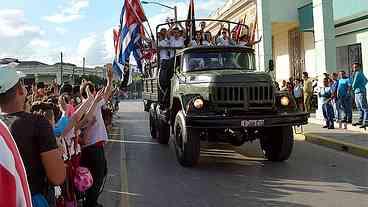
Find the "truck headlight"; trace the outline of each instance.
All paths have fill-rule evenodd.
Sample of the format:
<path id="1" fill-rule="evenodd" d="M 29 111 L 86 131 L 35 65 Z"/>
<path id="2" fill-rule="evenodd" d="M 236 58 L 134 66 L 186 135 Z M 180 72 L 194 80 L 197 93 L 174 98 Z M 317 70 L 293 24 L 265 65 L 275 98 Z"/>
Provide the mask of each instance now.
<path id="1" fill-rule="evenodd" d="M 285 96 L 283 96 L 282 98 L 281 96 L 280 102 L 282 106 L 288 106 L 290 102 L 290 101 L 289 97 Z"/>
<path id="2" fill-rule="evenodd" d="M 204 102 L 202 98 L 198 98 L 194 100 L 193 105 L 195 108 L 199 110 L 203 108 L 204 106 Z"/>

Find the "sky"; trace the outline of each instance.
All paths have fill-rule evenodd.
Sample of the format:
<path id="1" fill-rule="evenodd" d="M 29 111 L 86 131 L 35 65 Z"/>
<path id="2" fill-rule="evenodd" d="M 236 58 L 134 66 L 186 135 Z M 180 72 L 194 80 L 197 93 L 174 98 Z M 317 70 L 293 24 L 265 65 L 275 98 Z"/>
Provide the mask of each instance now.
<path id="1" fill-rule="evenodd" d="M 93 66 L 103 65 L 112 61 L 113 57 L 113 41 L 112 32 L 114 27 L 118 26 L 123 0 L 15 0 L 0 0 L 0 58 L 9 57 L 17 58 L 22 61 L 27 61 L 32 60 L 52 64 L 60 61 L 60 53 L 63 52 L 63 61 L 81 66 L 83 57 L 86 57 L 86 66 Z M 143 5 L 143 6 L 149 21 L 153 27 L 159 23 L 169 17 L 173 18 L 174 14 L 172 10 L 155 5 Z M 195 0 L 196 17 L 206 17 L 212 12 L 223 5 L 225 1 L 217 0 Z M 184 19 L 187 15 L 189 0 L 178 0 L 174 1 L 166 0 L 155 0 L 158 2 L 172 6 L 177 5 L 179 19 Z"/>

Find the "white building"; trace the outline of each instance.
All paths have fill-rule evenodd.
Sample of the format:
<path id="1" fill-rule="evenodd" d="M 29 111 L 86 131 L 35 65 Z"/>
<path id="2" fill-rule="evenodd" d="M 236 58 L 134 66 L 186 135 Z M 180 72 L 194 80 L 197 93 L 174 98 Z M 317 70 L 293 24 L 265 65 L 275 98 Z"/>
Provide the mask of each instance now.
<path id="1" fill-rule="evenodd" d="M 55 80 L 60 84 L 61 82 L 61 76 L 63 76 L 63 82 L 68 82 L 73 83 L 74 81 L 73 77 L 79 77 L 83 75 L 93 75 L 101 78 L 105 78 L 105 67 L 85 68 L 79 67 L 73 64 L 65 63 L 61 66 L 60 62 L 52 65 L 50 65 L 35 61 L 23 61 L 17 66 L 17 70 L 22 72 L 27 75 L 26 79 L 32 79 L 38 82 L 44 82 L 48 84 Z"/>
<path id="2" fill-rule="evenodd" d="M 253 27 L 256 17 L 258 20 L 257 37 L 262 37 L 262 41 L 255 47 L 257 55 L 258 65 L 258 70 L 266 70 L 269 60 L 274 60 L 275 64 L 275 76 L 277 81 L 286 80 L 290 77 L 300 78 L 303 71 L 308 72 L 311 77 L 317 77 L 325 72 L 329 73 L 341 70 L 350 71 L 350 66 L 352 62 L 360 62 L 364 66 L 368 67 L 368 0 L 355 0 L 351 1 L 341 0 L 228 0 L 225 6 L 213 13 L 209 18 L 231 20 L 237 22 L 246 15 L 247 24 Z M 210 30 L 214 30 L 217 25 L 210 25 Z M 363 71 L 368 75 L 368 70 Z"/>

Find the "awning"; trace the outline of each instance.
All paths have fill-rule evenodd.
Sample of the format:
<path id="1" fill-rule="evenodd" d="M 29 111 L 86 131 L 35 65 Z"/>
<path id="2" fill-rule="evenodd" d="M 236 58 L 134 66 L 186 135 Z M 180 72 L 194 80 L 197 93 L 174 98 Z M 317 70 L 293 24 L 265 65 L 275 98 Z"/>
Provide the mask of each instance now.
<path id="1" fill-rule="evenodd" d="M 312 32 L 314 31 L 314 27 L 313 8 L 313 3 L 311 3 L 299 8 L 298 7 L 299 21 L 299 30 L 302 32 Z"/>

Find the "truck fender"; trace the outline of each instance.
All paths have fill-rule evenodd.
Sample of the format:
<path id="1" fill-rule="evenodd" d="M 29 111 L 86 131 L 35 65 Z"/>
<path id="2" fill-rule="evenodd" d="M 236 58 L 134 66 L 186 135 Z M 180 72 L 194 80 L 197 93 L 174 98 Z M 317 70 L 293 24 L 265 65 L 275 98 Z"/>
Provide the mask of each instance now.
<path id="1" fill-rule="evenodd" d="M 170 112 L 171 110 L 171 120 L 170 120 L 172 124 L 170 124 L 174 127 L 176 115 L 180 110 L 182 110 L 185 116 L 185 111 L 183 105 L 181 97 L 173 97 L 173 101 L 171 105 Z"/>
<path id="2" fill-rule="evenodd" d="M 185 118 L 184 111 L 180 111 L 183 113 L 177 113 L 178 118 L 181 119 L 181 120 L 183 124 L 183 128 L 186 129 L 186 123 Z M 183 137 L 183 142 L 186 143 L 187 143 L 187 136 L 183 136 L 182 139 Z M 187 130 L 184 130 L 184 133 L 187 133 Z M 175 126 L 175 123 L 172 125 Z M 177 118 L 173 119 L 176 120 L 176 119 Z"/>
<path id="3" fill-rule="evenodd" d="M 149 107 L 150 108 L 149 112 L 152 113 L 154 114 L 152 114 L 156 121 L 157 118 L 156 105 L 155 103 L 151 103 Z"/>

